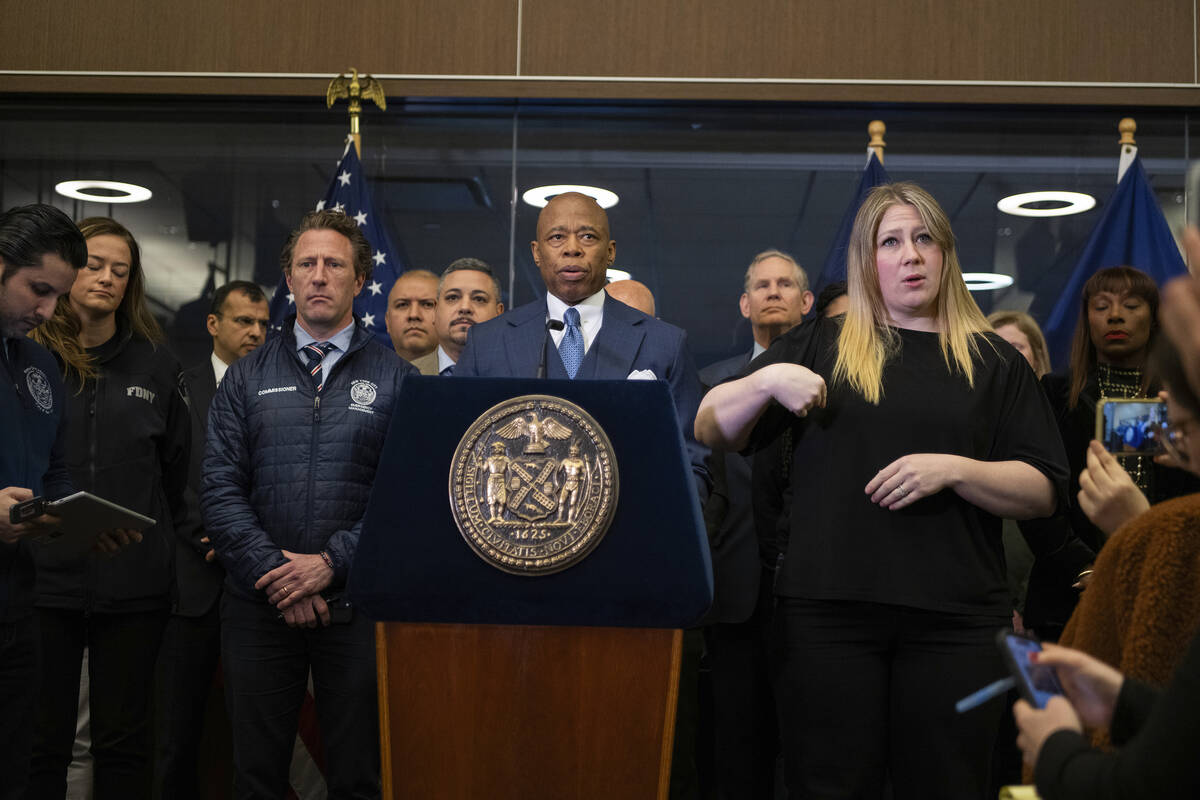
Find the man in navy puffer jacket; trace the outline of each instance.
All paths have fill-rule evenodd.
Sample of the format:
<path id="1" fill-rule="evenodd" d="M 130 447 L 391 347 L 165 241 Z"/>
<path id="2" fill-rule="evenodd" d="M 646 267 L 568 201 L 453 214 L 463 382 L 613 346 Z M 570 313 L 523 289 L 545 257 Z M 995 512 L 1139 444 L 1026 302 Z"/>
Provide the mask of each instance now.
<path id="1" fill-rule="evenodd" d="M 281 797 L 287 790 L 289 764 L 308 673 L 311 666 L 319 727 L 325 747 L 329 798 L 380 796 L 373 625 L 339 600 L 358 542 L 362 521 L 401 379 L 416 370 L 380 344 L 353 315 L 353 298 L 370 277 L 371 249 L 353 220 L 338 212 L 320 211 L 307 214 L 282 251 L 281 262 L 298 313 L 276 337 L 230 367 L 213 400 L 210 411 L 201 500 L 206 529 L 227 574 L 221 617 L 226 694 L 234 736 L 235 797 Z"/>

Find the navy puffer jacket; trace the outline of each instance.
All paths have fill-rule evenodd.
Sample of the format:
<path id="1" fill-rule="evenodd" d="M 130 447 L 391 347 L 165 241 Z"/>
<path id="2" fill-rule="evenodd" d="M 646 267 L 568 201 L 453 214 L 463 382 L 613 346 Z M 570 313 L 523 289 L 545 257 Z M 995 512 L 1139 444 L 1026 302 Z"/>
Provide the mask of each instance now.
<path id="1" fill-rule="evenodd" d="M 402 378 L 416 369 L 379 343 L 360 322 L 356 326 L 349 349 L 332 367 L 318 399 L 311 377 L 297 354 L 292 318 L 285 322 L 283 332 L 229 368 L 211 404 L 203 469 L 201 504 L 206 530 L 227 573 L 226 587 L 240 597 L 266 601 L 253 584 L 265 573 L 287 562 L 280 550 L 309 554 L 327 551 L 335 571 L 331 588 L 343 587 L 357 547 L 364 514 Z"/>

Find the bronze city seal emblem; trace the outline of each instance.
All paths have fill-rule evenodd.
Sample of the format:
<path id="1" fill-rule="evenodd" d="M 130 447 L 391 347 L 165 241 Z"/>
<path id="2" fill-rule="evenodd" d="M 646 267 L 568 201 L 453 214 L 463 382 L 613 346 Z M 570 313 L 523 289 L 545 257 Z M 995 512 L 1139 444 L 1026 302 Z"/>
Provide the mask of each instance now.
<path id="1" fill-rule="evenodd" d="M 458 528 L 469 546 L 488 563 L 507 572 L 525 575 L 545 574 L 563 570 L 582 560 L 598 545 L 612 521 L 618 498 L 618 471 L 614 452 L 606 433 L 586 411 L 569 401 L 547 395 L 528 395 L 510 399 L 487 410 L 467 429 L 454 454 L 449 479 L 451 510 Z"/>

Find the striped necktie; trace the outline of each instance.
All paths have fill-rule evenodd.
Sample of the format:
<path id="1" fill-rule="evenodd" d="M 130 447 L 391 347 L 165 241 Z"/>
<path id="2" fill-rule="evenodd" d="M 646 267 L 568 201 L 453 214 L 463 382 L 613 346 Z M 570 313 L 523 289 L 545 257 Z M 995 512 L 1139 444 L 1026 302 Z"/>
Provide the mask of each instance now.
<path id="1" fill-rule="evenodd" d="M 323 388 L 323 375 L 322 364 L 327 354 L 336 347 L 332 342 L 316 342 L 305 345 L 302 349 L 306 359 L 306 365 L 312 377 L 313 383 L 318 393 Z"/>

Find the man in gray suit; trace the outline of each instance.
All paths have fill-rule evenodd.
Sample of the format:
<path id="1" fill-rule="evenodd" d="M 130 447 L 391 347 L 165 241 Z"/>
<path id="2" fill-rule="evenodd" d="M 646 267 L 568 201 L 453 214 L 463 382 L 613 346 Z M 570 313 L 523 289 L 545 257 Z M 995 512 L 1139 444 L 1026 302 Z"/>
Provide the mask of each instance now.
<path id="1" fill-rule="evenodd" d="M 766 643 L 772 598 L 772 554 L 760 551 L 751 509 L 751 460 L 738 454 L 715 451 L 709 457 L 714 486 L 704 510 L 713 561 L 714 603 L 706 618 L 705 643 L 713 695 L 713 726 L 716 743 L 714 773 L 720 796 L 773 799 L 777 728 L 768 671 Z M 776 249 L 757 254 L 747 269 L 739 305 L 742 315 L 750 321 L 754 341 L 752 350 L 708 366 L 699 374 L 706 389 L 738 374 L 779 335 L 797 325 L 814 304 L 806 273 L 791 256 Z"/>
<path id="2" fill-rule="evenodd" d="M 424 375 L 450 376 L 454 373 L 456 364 L 467 342 L 468 335 L 474 325 L 491 319 L 503 313 L 504 305 L 500 300 L 500 286 L 490 266 L 480 259 L 465 257 L 451 262 L 443 273 L 438 286 L 434 325 L 439 345 L 433 352 L 411 362 Z"/>
<path id="3" fill-rule="evenodd" d="M 177 531 L 175 561 L 176 603 L 163 636 L 157 667 L 155 797 L 187 798 L 201 796 L 197 756 L 204 725 L 207 688 L 212 684 L 220 653 L 219 599 L 225 575 L 208 541 L 199 515 L 198 496 L 209 406 L 228 367 L 263 344 L 269 320 L 268 302 L 260 287 L 248 281 L 232 281 L 216 289 L 206 323 L 213 345 L 210 359 L 181 373 L 189 396 L 193 436 L 187 497 L 190 507 L 187 527 Z M 217 765 L 206 765 L 205 776 Z"/>

